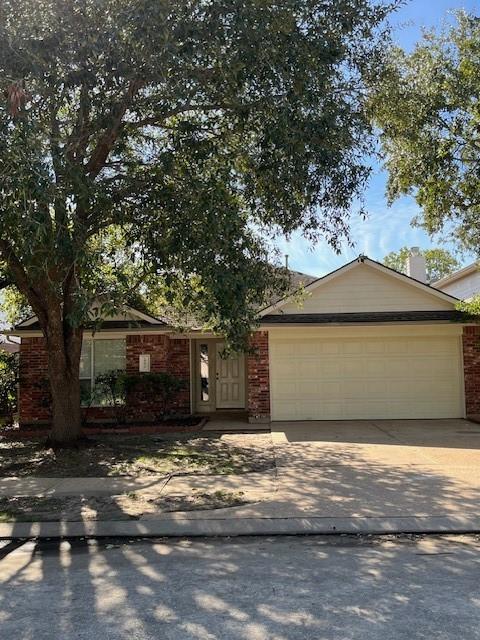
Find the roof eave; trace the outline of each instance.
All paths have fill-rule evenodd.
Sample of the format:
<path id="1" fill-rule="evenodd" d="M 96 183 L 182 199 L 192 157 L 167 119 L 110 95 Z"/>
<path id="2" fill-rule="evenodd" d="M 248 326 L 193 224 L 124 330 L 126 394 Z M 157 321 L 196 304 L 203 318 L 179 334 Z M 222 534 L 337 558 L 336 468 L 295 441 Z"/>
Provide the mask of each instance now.
<path id="1" fill-rule="evenodd" d="M 477 263 L 473 263 L 457 271 L 452 274 L 441 279 L 432 284 L 437 288 L 440 286 L 444 286 L 455 282 L 465 276 L 467 276 L 477 271 L 478 267 Z"/>

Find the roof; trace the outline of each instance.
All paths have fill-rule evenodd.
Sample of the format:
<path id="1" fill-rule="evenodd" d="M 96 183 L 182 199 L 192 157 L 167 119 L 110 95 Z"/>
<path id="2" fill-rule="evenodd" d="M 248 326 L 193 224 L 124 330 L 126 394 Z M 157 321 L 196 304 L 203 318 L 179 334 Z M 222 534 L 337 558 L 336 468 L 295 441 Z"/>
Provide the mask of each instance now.
<path id="1" fill-rule="evenodd" d="M 438 288 L 452 283 L 461 278 L 469 275 L 478 271 L 479 267 L 478 263 L 474 262 L 448 276 L 446 276 L 432 284 L 437 288 Z"/>
<path id="2" fill-rule="evenodd" d="M 10 353 L 15 353 L 19 351 L 20 347 L 20 343 L 7 340 L 8 339 L 2 339 L 4 340 L 0 340 L 0 351 L 2 351 Z"/>
<path id="3" fill-rule="evenodd" d="M 422 282 L 403 273 L 397 271 L 363 255 L 359 255 L 358 257 L 339 268 L 327 274 L 308 283 L 305 287 L 305 292 L 312 292 L 318 287 L 328 282 L 344 273 L 359 263 L 367 264 L 380 271 L 391 275 L 439 298 L 455 304 L 460 301 L 459 299 L 436 288 L 429 284 Z M 285 296 L 276 302 L 263 309 L 261 313 L 261 317 L 268 315 L 273 311 L 277 311 L 290 302 L 295 292 Z"/>
<path id="4" fill-rule="evenodd" d="M 136 329 L 143 328 L 147 329 L 152 328 L 159 328 L 159 326 L 168 326 L 163 322 L 155 324 L 142 320 L 111 320 L 105 319 L 101 326 L 102 331 L 104 328 L 121 330 L 130 329 Z M 41 331 L 40 323 L 36 320 L 27 326 L 17 325 L 14 329 L 19 332 L 28 331 Z M 85 329 L 94 329 L 95 327 L 94 323 L 85 323 Z"/>
<path id="5" fill-rule="evenodd" d="M 171 309 L 164 309 L 160 317 L 155 317 L 125 305 L 124 309 L 127 314 L 134 317 L 134 319 L 122 319 L 118 317 L 112 318 L 105 318 L 101 326 L 101 331 L 127 331 L 131 330 L 136 332 L 140 329 L 147 331 L 156 331 L 176 327 L 180 324 L 184 324 L 197 330 L 201 329 L 202 323 L 193 317 L 182 316 L 180 319 L 178 311 Z M 4 332 L 10 334 L 20 334 L 30 332 L 40 332 L 41 328 L 37 318 L 34 314 L 16 325 L 12 331 Z M 290 289 L 292 293 L 316 280 L 316 277 L 298 271 L 290 270 L 291 285 Z M 95 322 L 85 324 L 86 330 L 95 328 Z M 280 297 L 273 295 L 270 300 L 270 305 L 277 301 Z"/>
<path id="6" fill-rule="evenodd" d="M 176 327 L 181 326 L 185 326 L 199 330 L 203 327 L 203 322 L 191 314 L 185 314 L 181 315 L 177 309 L 165 307 L 160 314 L 160 319 L 168 325 Z M 307 286 L 311 283 L 317 280 L 317 276 L 314 276 L 297 271 L 289 269 L 290 281 L 290 286 L 288 296 L 292 295 Z M 269 305 L 273 305 L 286 295 L 271 294 L 269 297 L 267 294 L 267 301 Z M 264 307 L 259 305 L 260 309 Z"/>
<path id="7" fill-rule="evenodd" d="M 429 323 L 436 322 L 465 322 L 472 319 L 470 315 L 454 310 L 440 310 L 438 311 L 372 312 L 350 313 L 286 314 L 272 314 L 266 315 L 261 318 L 261 325 L 274 325 L 297 324 L 305 325 L 320 324 L 356 324 L 361 323 L 368 324 L 385 323 L 412 322 L 416 323 L 421 322 Z"/>
<path id="8" fill-rule="evenodd" d="M 429 323 L 463 322 L 472 321 L 472 317 L 455 309 L 431 311 L 380 311 L 348 313 L 282 313 L 281 308 L 290 302 L 295 294 L 303 288 L 305 292 L 311 292 L 324 283 L 328 282 L 360 263 L 365 263 L 377 269 L 455 305 L 459 300 L 433 286 L 410 277 L 365 256 L 360 256 L 337 269 L 319 278 L 296 271 L 290 271 L 292 284 L 290 293 L 279 298 L 273 296 L 269 306 L 260 311 L 260 325 L 304 325 L 396 323 L 402 322 Z M 125 315 L 104 320 L 101 331 L 159 331 L 172 329 L 177 323 L 166 313 L 161 319 L 125 306 L 125 312 L 132 317 L 125 319 Z M 17 335 L 29 331 L 40 332 L 40 326 L 36 317 L 33 316 L 14 327 Z M 471 265 L 457 273 L 475 270 L 476 265 Z"/>
<path id="9" fill-rule="evenodd" d="M 166 323 L 160 319 L 125 305 L 123 317 L 126 315 L 134 316 L 128 319 L 113 318 L 109 319 L 108 317 L 103 320 L 102 326 L 107 325 L 109 329 L 127 329 L 150 328 L 154 327 L 159 328 L 162 326 L 167 327 Z M 29 331 L 40 331 L 40 325 L 35 314 L 27 319 L 17 324 L 13 329 L 18 332 Z M 85 325 L 87 329 L 96 326 L 94 321 Z"/>

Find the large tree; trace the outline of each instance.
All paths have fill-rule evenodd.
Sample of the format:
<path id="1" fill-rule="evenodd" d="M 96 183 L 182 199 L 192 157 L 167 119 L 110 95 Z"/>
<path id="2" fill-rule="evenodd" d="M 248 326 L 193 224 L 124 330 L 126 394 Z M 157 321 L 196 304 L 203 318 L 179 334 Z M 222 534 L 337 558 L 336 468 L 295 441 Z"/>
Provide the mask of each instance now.
<path id="1" fill-rule="evenodd" d="M 427 282 L 431 283 L 435 282 L 451 274 L 460 268 L 461 264 L 448 250 L 440 248 L 423 249 L 421 252 L 425 258 Z M 385 265 L 400 272 L 406 273 L 407 269 L 407 260 L 410 253 L 409 247 L 404 246 L 397 251 L 393 251 L 386 255 L 383 260 Z"/>
<path id="2" fill-rule="evenodd" d="M 433 234 L 440 232 L 453 233 L 464 247 L 480 255 L 480 28 L 479 17 L 459 12 L 456 24 L 438 33 L 428 31 L 410 54 L 398 48 L 392 48 L 388 61 L 372 88 L 371 107 L 372 117 L 381 130 L 381 141 L 389 174 L 388 191 L 390 199 L 406 194 L 413 194 L 422 209 L 422 216 L 416 221 Z"/>
<path id="3" fill-rule="evenodd" d="M 0 5 L 0 75 L 5 99 L 0 109 L 0 253 L 5 285 L 12 285 L 24 296 L 39 320 L 48 347 L 48 369 L 53 406 L 52 440 L 66 443 L 78 437 L 80 426 L 79 365 L 83 329 L 92 299 L 103 299 L 106 314 L 146 278 L 156 277 L 165 298 L 191 306 L 212 330 L 224 333 L 235 347 L 243 346 L 256 309 L 268 290 L 286 285 L 281 271 L 270 266 L 272 236 L 300 229 L 309 237 L 324 236 L 335 248 L 347 234 L 349 204 L 361 191 L 369 172 L 364 160 L 371 138 L 365 104 L 365 85 L 382 64 L 383 21 L 395 3 L 360 0 L 209 0 L 202 2 L 183 0 L 4 0 Z M 125 266 L 135 264 L 134 274 Z"/>

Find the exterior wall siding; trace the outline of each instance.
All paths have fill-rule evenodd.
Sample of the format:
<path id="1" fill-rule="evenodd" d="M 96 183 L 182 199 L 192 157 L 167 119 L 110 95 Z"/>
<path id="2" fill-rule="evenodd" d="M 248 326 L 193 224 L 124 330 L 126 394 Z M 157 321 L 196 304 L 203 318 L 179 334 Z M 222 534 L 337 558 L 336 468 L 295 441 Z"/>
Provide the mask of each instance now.
<path id="1" fill-rule="evenodd" d="M 151 372 L 168 372 L 182 379 L 186 387 L 177 394 L 169 408 L 173 412 L 179 414 L 190 414 L 190 355 L 188 339 L 171 339 L 166 335 L 132 335 L 126 337 L 126 369 L 129 374 L 138 372 L 140 354 L 150 354 Z M 20 427 L 34 424 L 47 424 L 51 417 L 47 372 L 47 355 L 44 338 L 23 338 L 20 346 L 19 413 Z M 129 423 L 153 422 L 157 419 L 163 408 L 161 401 L 151 400 L 147 401 L 138 394 L 129 394 L 122 416 Z M 116 420 L 118 417 L 111 407 L 92 407 L 84 410 L 86 422 L 91 423 Z"/>
<path id="2" fill-rule="evenodd" d="M 300 304 L 294 300 L 282 306 L 283 313 L 351 313 L 383 311 L 428 311 L 449 310 L 453 309 L 453 304 L 447 300 L 443 300 L 425 290 L 420 290 L 407 281 L 402 281 L 389 274 L 382 273 L 370 265 L 359 263 L 344 273 L 322 284 L 304 297 Z"/>
<path id="3" fill-rule="evenodd" d="M 464 373 L 465 391 L 466 415 L 471 418 L 480 419 L 480 325 L 464 327 L 463 338 Z"/>
<path id="4" fill-rule="evenodd" d="M 270 422 L 270 384 L 269 361 L 269 352 L 268 331 L 258 331 L 252 334 L 250 342 L 253 352 L 247 356 L 247 405 L 249 420 L 251 422 Z"/>
<path id="5" fill-rule="evenodd" d="M 446 293 L 461 299 L 469 299 L 480 293 L 480 271 L 477 270 L 458 279 L 453 282 L 440 287 L 441 290 Z"/>

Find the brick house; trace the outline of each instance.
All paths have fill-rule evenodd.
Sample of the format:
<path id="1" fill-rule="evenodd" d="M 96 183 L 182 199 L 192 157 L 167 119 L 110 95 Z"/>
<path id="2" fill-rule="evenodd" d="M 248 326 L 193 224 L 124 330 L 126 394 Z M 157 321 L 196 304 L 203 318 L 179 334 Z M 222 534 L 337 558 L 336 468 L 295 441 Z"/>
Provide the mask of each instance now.
<path id="1" fill-rule="evenodd" d="M 186 388 L 177 394 L 172 408 L 179 413 L 211 414 L 216 412 L 243 411 L 250 421 L 282 420 L 448 418 L 480 416 L 480 325 L 456 310 L 457 299 L 422 282 L 422 271 L 416 271 L 413 257 L 409 276 L 394 271 L 364 256 L 360 257 L 322 278 L 306 280 L 302 305 L 289 295 L 260 312 L 258 325 L 251 333 L 251 353 L 222 358 L 224 343 L 221 337 L 199 331 L 180 333 L 167 323 L 127 307 L 119 316 L 107 320 L 95 334 L 85 332 L 80 375 L 82 388 L 92 390 L 96 375 L 111 369 L 124 369 L 128 372 L 171 372 L 183 380 Z M 21 426 L 49 421 L 49 407 L 45 400 L 46 351 L 36 318 L 30 318 L 8 333 L 21 337 L 19 410 Z M 126 419 L 130 421 L 151 421 L 159 410 L 154 398 L 147 402 L 127 398 Z M 100 402 L 88 409 L 90 421 L 111 419 L 111 409 Z"/>

